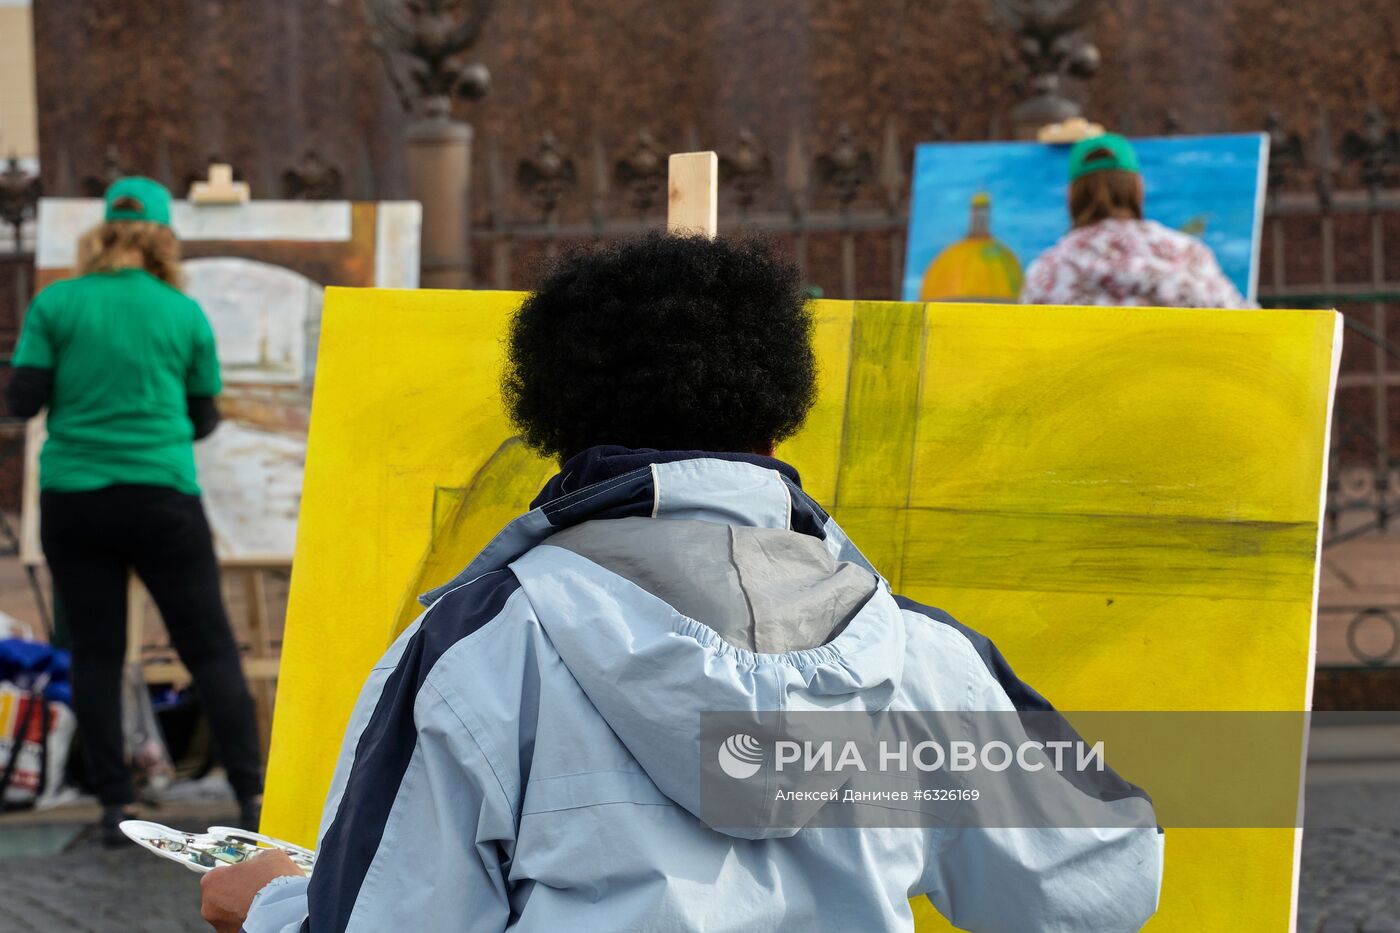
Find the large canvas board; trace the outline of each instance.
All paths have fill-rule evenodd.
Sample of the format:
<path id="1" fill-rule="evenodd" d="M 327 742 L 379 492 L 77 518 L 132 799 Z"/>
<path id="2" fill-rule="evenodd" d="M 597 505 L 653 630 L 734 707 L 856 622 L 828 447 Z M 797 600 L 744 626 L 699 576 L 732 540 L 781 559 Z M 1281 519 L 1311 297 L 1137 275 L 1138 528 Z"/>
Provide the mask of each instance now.
<path id="1" fill-rule="evenodd" d="M 903 293 L 904 300 L 1017 300 L 1021 278 L 1032 262 L 1070 228 L 1066 199 L 1069 146 L 1027 142 L 923 143 L 916 150 Z M 1225 274 L 1246 298 L 1255 299 L 1269 137 L 1259 133 L 1136 139 L 1132 141 L 1142 166 L 1146 217 L 1199 237 L 1213 250 Z M 987 197 L 992 243 L 968 236 L 973 198 Z M 941 259 L 959 270 L 945 269 L 925 288 L 931 265 Z"/>
<path id="2" fill-rule="evenodd" d="M 948 611 L 995 640 L 1022 676 L 1066 710 L 1304 710 L 1310 698 L 1318 550 L 1329 408 L 1340 334 L 1335 313 L 1055 308 L 824 301 L 816 304 L 821 396 L 804 430 L 779 450 L 898 591 Z M 497 391 L 504 329 L 521 296 L 502 292 L 403 292 L 333 289 L 327 293 L 309 468 L 292 586 L 270 765 L 265 829 L 280 837 L 312 845 L 346 720 L 368 669 L 418 610 L 412 596 L 449 578 L 529 501 L 554 468 L 514 440 Z M 1292 829 L 1168 829 L 1166 887 L 1154 930 L 1285 929 L 1292 911 L 1298 833 Z M 947 929 L 922 899 L 916 906 L 922 930 Z"/>
<path id="3" fill-rule="evenodd" d="M 215 333 L 225 388 L 219 402 L 224 421 L 210 437 L 195 444 L 198 473 L 218 551 L 224 559 L 289 562 L 294 547 L 324 290 L 327 285 L 415 288 L 418 282 L 420 209 L 416 202 L 254 201 L 241 205 L 201 206 L 178 200 L 172 206 L 172 225 L 181 239 L 186 292 L 200 303 Z M 79 236 L 102 220 L 102 202 L 97 199 L 43 199 L 39 206 L 36 263 L 39 287 L 74 273 Z M 41 419 L 30 424 L 22 530 L 22 558 L 31 563 L 42 560 L 37 531 L 37 453 L 44 437 Z"/>

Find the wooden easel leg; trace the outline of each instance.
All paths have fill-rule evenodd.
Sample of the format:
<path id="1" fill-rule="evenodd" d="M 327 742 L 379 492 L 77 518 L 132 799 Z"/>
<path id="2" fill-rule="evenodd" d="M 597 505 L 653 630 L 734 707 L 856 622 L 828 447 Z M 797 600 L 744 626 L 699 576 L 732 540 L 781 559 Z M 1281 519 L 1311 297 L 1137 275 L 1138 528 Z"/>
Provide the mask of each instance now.
<path id="1" fill-rule="evenodd" d="M 269 624 L 267 609 L 264 571 L 260 568 L 249 568 L 244 571 L 245 597 L 250 639 L 250 658 L 265 659 L 271 656 Z M 248 678 L 254 697 L 261 752 L 265 763 L 269 751 L 274 695 L 274 683 L 263 675 Z"/>
<path id="2" fill-rule="evenodd" d="M 125 661 L 126 665 L 139 664 L 141 660 L 144 637 L 145 591 L 136 574 L 131 572 L 128 579 L 126 622 L 127 632 Z"/>

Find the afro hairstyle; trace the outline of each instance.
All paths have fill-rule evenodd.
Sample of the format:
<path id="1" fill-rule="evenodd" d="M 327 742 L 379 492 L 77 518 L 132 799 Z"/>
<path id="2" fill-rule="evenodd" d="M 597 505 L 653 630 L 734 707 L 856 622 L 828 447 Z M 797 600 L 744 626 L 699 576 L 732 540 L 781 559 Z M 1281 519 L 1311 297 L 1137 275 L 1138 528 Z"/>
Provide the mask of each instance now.
<path id="1" fill-rule="evenodd" d="M 558 261 L 516 312 L 509 331 L 503 395 L 512 421 L 529 447 L 562 461 L 588 447 L 608 444 L 640 449 L 765 453 L 800 427 L 815 399 L 816 378 L 811 319 L 797 269 L 762 240 L 652 234 L 566 255 Z"/>

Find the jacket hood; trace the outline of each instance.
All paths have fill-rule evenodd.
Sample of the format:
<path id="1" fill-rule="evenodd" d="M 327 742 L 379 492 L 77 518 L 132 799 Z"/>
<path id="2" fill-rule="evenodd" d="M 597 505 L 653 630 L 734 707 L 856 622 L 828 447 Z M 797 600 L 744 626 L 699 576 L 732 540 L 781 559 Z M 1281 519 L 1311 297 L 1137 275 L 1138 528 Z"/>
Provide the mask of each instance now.
<path id="1" fill-rule="evenodd" d="M 737 811 L 729 797 L 742 797 L 740 810 L 773 816 L 773 778 L 726 785 L 713 768 L 718 749 L 702 743 L 702 725 L 715 714 L 829 710 L 876 713 L 888 707 L 900 684 L 905 653 L 903 619 L 885 583 L 797 483 L 795 470 L 768 459 L 613 450 L 573 459 L 564 472 L 594 481 L 578 488 L 561 473 L 545 489 L 571 490 L 549 498 L 505 529 L 458 579 L 469 579 L 509 562 L 554 648 L 592 704 L 662 793 L 704 821 L 706 794 L 724 793 L 728 815 Z M 742 827 L 712 827 L 743 838 L 786 836 L 798 832 L 826 803 L 820 799 L 781 806 L 781 817 L 745 819 Z"/>

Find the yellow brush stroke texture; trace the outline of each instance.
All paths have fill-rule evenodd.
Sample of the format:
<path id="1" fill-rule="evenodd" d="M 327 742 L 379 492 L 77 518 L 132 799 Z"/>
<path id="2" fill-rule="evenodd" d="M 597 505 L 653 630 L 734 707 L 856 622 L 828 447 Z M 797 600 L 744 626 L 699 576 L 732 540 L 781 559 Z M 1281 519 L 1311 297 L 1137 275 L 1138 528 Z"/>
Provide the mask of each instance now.
<path id="1" fill-rule="evenodd" d="M 778 452 L 802 470 L 806 483 L 889 578 L 911 597 L 945 608 L 993 638 L 1023 676 L 1064 709 L 1291 710 L 1305 707 L 1317 528 L 1335 328 L 1332 312 L 1247 312 L 822 302 L 814 303 L 822 393 L 805 429 Z M 417 614 L 414 594 L 448 579 L 533 497 L 552 467 L 513 441 L 497 391 L 505 326 L 519 294 L 330 289 L 326 298 L 303 503 L 272 749 L 264 831 L 312 844 L 342 733 L 362 681 L 391 638 Z M 1153 931 L 1282 930 L 1288 921 L 1295 836 L 1292 830 L 1173 830 L 1168 833 L 1165 890 Z M 922 898 L 914 902 L 920 931 L 949 929 Z"/>

